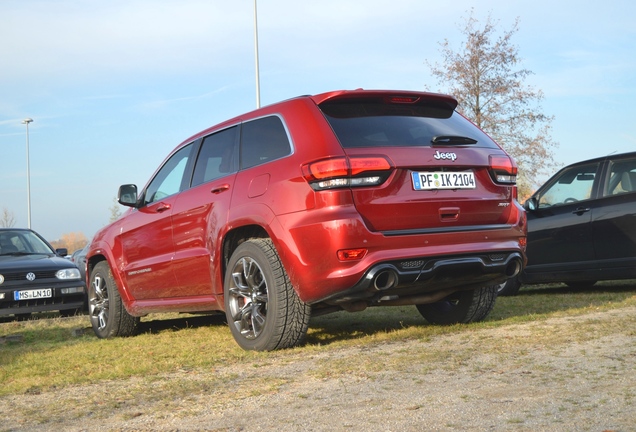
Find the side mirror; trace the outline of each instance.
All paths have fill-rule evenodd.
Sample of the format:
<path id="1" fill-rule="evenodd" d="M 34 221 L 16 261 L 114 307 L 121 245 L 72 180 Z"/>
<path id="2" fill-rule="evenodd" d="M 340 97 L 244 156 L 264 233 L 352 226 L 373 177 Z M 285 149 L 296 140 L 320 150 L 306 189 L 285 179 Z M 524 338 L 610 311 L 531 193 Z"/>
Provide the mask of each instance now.
<path id="1" fill-rule="evenodd" d="M 59 248 L 55 249 L 55 251 L 59 256 L 66 257 L 68 254 L 68 249 L 66 248 Z"/>
<path id="2" fill-rule="evenodd" d="M 118 202 L 122 205 L 130 207 L 135 207 L 137 203 L 137 186 L 133 184 L 127 184 L 119 187 L 118 196 Z"/>
<path id="3" fill-rule="evenodd" d="M 524 204 L 524 208 L 529 211 L 533 211 L 537 209 L 538 207 L 537 198 L 535 197 L 530 197 Z"/>

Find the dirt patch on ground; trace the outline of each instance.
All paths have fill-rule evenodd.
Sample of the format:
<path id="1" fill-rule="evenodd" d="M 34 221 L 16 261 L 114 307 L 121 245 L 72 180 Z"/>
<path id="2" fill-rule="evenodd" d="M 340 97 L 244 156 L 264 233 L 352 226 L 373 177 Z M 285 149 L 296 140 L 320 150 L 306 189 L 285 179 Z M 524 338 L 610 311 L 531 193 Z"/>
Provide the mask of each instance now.
<path id="1" fill-rule="evenodd" d="M 250 366 L 222 365 L 212 371 L 189 370 L 150 379 L 141 378 L 66 388 L 47 392 L 6 397 L 0 400 L 1 430 L 131 431 L 136 430 L 280 431 L 326 431 L 349 430 L 416 431 L 486 430 L 497 431 L 628 431 L 636 429 L 636 307 L 494 328 L 486 328 L 423 340 L 341 349 L 315 354 L 300 353 L 280 361 Z M 329 367 L 335 363 L 339 372 L 332 374 Z M 566 328 L 580 331 L 564 332 Z"/>

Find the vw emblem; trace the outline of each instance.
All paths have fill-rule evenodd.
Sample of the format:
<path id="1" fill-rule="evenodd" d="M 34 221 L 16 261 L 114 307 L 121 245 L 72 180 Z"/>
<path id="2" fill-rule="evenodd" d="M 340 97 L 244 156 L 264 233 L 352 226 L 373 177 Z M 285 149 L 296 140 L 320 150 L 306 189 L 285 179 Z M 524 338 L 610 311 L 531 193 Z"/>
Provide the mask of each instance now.
<path id="1" fill-rule="evenodd" d="M 28 274 L 27 272 L 26 279 L 30 281 L 34 281 L 36 278 L 35 274 L 33 272 L 29 272 Z"/>

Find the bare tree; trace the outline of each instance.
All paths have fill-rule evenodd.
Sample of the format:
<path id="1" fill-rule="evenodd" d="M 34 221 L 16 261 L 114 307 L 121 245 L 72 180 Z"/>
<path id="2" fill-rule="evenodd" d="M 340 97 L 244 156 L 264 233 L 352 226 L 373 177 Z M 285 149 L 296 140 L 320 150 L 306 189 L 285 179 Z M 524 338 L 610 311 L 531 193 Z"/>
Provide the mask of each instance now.
<path id="1" fill-rule="evenodd" d="M 447 86 L 446 92 L 455 96 L 459 102 L 458 110 L 497 141 L 515 160 L 519 167 L 518 185 L 520 197 L 528 196 L 538 185 L 545 174 L 550 174 L 555 165 L 552 149 L 557 146 L 550 136 L 553 117 L 543 114 L 540 103 L 543 99 L 543 92 L 524 85 L 524 81 L 532 72 L 523 68 L 517 69 L 520 61 L 517 48 L 512 42 L 512 38 L 518 30 L 518 17 L 510 30 L 497 38 L 495 33 L 499 25 L 489 15 L 482 29 L 472 10 L 461 32 L 467 37 L 461 50 L 454 51 L 447 39 L 440 43 L 443 60 L 442 64 L 428 64 L 440 84 Z"/>
<path id="2" fill-rule="evenodd" d="M 8 208 L 3 208 L 2 214 L 0 218 L 0 227 L 4 227 L 9 228 L 15 226 L 16 221 L 15 218 L 14 214 L 7 209 Z"/>
<path id="3" fill-rule="evenodd" d="M 109 219 L 109 223 L 111 223 L 117 220 L 121 215 L 120 205 L 118 202 L 116 197 L 114 198 L 113 199 L 113 204 L 110 208 L 110 212 L 111 214 Z"/>

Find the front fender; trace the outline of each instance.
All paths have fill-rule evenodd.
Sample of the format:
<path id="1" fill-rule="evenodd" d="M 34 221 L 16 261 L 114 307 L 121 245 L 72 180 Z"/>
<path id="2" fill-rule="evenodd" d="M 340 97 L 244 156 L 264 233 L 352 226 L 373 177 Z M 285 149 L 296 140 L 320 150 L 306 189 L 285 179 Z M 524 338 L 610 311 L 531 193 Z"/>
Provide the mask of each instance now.
<path id="1" fill-rule="evenodd" d="M 123 256 L 121 244 L 114 239 L 105 237 L 101 231 L 94 237 L 92 241 L 86 257 L 87 265 L 86 280 L 87 288 L 90 284 L 92 270 L 98 262 L 107 261 L 117 285 L 118 290 L 123 303 L 127 311 L 131 311 L 131 306 L 134 300 L 127 287 L 123 273 Z"/>

